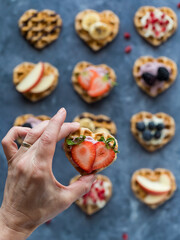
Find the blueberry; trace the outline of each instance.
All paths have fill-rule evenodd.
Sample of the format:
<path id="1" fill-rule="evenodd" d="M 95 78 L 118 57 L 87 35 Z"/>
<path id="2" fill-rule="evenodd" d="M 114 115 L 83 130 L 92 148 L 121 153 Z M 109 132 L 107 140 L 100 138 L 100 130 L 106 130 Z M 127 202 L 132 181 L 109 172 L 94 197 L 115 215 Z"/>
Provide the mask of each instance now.
<path id="1" fill-rule="evenodd" d="M 157 124 L 156 128 L 157 130 L 161 130 L 165 127 L 163 123 L 158 123 L 160 124 Z"/>
<path id="2" fill-rule="evenodd" d="M 147 84 L 151 86 L 153 86 L 154 85 L 156 81 L 155 76 L 154 76 L 151 74 L 147 72 L 146 72 L 142 74 L 142 77 L 146 83 Z"/>
<path id="3" fill-rule="evenodd" d="M 155 125 L 153 121 L 151 121 L 150 123 L 149 121 L 148 127 L 151 131 L 152 130 L 155 128 Z"/>
<path id="4" fill-rule="evenodd" d="M 24 127 L 32 128 L 32 127 L 30 123 L 25 123 L 21 126 Z"/>
<path id="5" fill-rule="evenodd" d="M 159 139 L 161 136 L 161 131 L 157 130 L 154 135 L 155 140 L 156 139 Z"/>
<path id="6" fill-rule="evenodd" d="M 136 125 L 137 130 L 142 131 L 146 130 L 145 129 L 145 125 L 144 122 L 137 122 Z"/>
<path id="7" fill-rule="evenodd" d="M 146 141 L 150 141 L 151 140 L 153 136 L 152 137 L 151 131 L 147 130 L 146 129 L 143 133 L 143 135 L 142 135 L 144 140 Z"/>
<path id="8" fill-rule="evenodd" d="M 164 67 L 160 67 L 158 68 L 157 79 L 160 81 L 168 81 L 169 79 L 169 71 Z"/>

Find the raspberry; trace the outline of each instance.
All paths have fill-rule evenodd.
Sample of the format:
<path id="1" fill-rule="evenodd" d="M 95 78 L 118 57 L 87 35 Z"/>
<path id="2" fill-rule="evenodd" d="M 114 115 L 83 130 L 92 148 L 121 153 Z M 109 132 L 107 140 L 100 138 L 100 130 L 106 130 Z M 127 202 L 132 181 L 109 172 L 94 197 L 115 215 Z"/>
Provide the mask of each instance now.
<path id="1" fill-rule="evenodd" d="M 124 38 L 127 39 L 129 39 L 131 37 L 130 33 L 126 32 L 124 34 Z"/>
<path id="2" fill-rule="evenodd" d="M 125 52 L 126 53 L 130 53 L 132 51 L 132 47 L 131 46 L 127 46 L 127 48 L 126 46 L 124 50 Z"/>
<path id="3" fill-rule="evenodd" d="M 47 225 L 51 223 L 52 220 L 51 219 L 46 222 Z"/>
<path id="4" fill-rule="evenodd" d="M 122 238 L 124 240 L 128 240 L 128 234 L 127 233 L 123 233 Z"/>
<path id="5" fill-rule="evenodd" d="M 177 6 L 177 8 L 180 8 L 180 3 L 178 3 Z"/>

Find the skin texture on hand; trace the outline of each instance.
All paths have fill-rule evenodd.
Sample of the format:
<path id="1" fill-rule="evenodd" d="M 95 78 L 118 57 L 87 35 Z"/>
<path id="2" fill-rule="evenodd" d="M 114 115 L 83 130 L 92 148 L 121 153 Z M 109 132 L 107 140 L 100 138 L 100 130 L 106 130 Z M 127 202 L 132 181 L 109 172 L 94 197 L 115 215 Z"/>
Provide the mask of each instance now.
<path id="1" fill-rule="evenodd" d="M 2 141 L 3 148 L 8 162 L 8 174 L 5 187 L 3 203 L 0 209 L 0 231 L 1 233 L 0 240 L 17 240 L 26 239 L 38 226 L 57 215 L 69 207 L 72 203 L 90 190 L 92 184 L 95 180 L 95 175 L 82 176 L 78 181 L 68 186 L 64 186 L 55 179 L 52 170 L 52 163 L 56 145 L 57 142 L 78 129 L 80 124 L 76 123 L 64 123 L 66 116 L 66 111 L 62 107 L 52 119 L 48 121 L 44 121 L 32 129 L 23 127 L 13 127 L 8 133 Z M 18 149 L 15 140 L 19 137 L 24 137 L 24 141 L 32 145 L 29 149 L 22 146 Z"/>

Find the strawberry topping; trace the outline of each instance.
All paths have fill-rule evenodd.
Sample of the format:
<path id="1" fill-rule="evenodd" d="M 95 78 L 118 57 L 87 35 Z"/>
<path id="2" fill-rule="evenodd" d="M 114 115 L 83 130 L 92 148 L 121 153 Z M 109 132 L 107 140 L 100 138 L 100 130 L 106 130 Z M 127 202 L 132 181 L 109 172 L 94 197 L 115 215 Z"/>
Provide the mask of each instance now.
<path id="1" fill-rule="evenodd" d="M 102 77 L 98 77 L 94 79 L 93 80 L 91 83 L 90 87 L 88 91 L 88 95 L 92 97 L 96 97 L 101 96 L 107 93 L 110 89 L 110 84 L 107 78 L 105 77 L 106 75 Z"/>
<path id="2" fill-rule="evenodd" d="M 94 162 L 93 167 L 92 169 L 94 170 L 106 167 L 107 166 L 113 161 L 115 157 L 115 153 L 113 149 L 109 149 L 107 148 L 105 143 L 103 142 L 98 142 L 95 144 L 96 150 L 96 157 Z"/>
<path id="3" fill-rule="evenodd" d="M 92 171 L 92 167 L 95 160 L 96 152 L 95 145 L 91 142 L 85 141 L 77 145 L 72 146 L 71 152 L 73 161 L 82 169 L 88 173 L 90 173 Z"/>
<path id="4" fill-rule="evenodd" d="M 78 82 L 84 90 L 88 90 L 90 86 L 90 85 L 93 80 L 94 79 L 100 75 L 93 69 L 87 69 L 83 71 L 82 71 L 80 75 L 78 77 Z"/>
<path id="5" fill-rule="evenodd" d="M 130 53 L 132 51 L 132 47 L 130 46 L 125 47 L 125 51 L 124 49 L 125 53 Z"/>

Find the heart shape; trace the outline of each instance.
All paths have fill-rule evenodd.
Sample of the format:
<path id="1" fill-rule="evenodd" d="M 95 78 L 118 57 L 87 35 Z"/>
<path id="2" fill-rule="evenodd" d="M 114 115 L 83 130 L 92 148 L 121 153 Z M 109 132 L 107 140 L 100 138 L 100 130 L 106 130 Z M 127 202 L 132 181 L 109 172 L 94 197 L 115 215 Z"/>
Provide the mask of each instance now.
<path id="1" fill-rule="evenodd" d="M 88 62 L 84 61 L 80 62 L 74 67 L 74 69 L 72 75 L 72 83 L 75 90 L 81 97 L 82 99 L 88 103 L 92 103 L 98 101 L 108 95 L 116 83 L 116 75 L 113 69 L 106 65 L 107 64 L 94 65 Z M 86 69 L 90 67 L 100 68 L 102 69 L 106 72 L 112 84 L 111 84 L 109 89 L 108 92 L 105 93 L 100 96 L 92 97 L 89 95 L 87 91 L 82 88 L 78 81 L 78 76 Z"/>
<path id="2" fill-rule="evenodd" d="M 131 186 L 132 190 L 137 198 L 142 202 L 149 206 L 150 208 L 154 209 L 158 207 L 165 202 L 171 198 L 174 193 L 176 189 L 176 185 L 175 178 L 171 171 L 170 171 L 166 169 L 158 168 L 154 170 L 143 168 L 145 169 L 140 169 L 136 171 L 133 175 L 131 179 Z M 157 195 L 153 195 L 153 196 L 143 189 L 138 182 L 138 176 L 144 177 L 144 178 L 153 182 L 159 181 L 159 179 L 163 176 L 164 176 L 168 177 L 170 184 L 170 190 L 165 194 Z M 147 200 L 148 198 L 148 202 L 147 204 Z M 156 202 L 154 200 L 155 198 Z M 152 197 L 151 199 L 149 198 Z M 150 203 L 151 200 L 151 205 Z"/>
<path id="3" fill-rule="evenodd" d="M 53 74 L 54 78 L 54 80 L 50 87 L 44 91 L 40 93 L 35 93 L 29 92 L 23 93 L 23 96 L 30 100 L 30 101 L 35 102 L 51 94 L 51 93 L 56 87 L 58 83 L 58 79 L 59 75 L 58 69 L 53 66 L 49 63 L 44 63 L 44 70 L 43 77 Z M 29 62 L 23 62 L 15 67 L 13 71 L 13 82 L 16 87 L 31 71 L 35 68 L 36 64 Z"/>
<path id="4" fill-rule="evenodd" d="M 115 135 L 117 131 L 116 125 L 108 116 L 104 115 L 95 115 L 91 113 L 85 112 L 83 112 L 83 113 L 75 117 L 73 121 L 75 122 L 79 122 L 80 123 L 80 127 L 85 127 L 89 129 L 93 132 L 97 133 L 98 132 L 104 131 L 113 135 Z"/>
<path id="5" fill-rule="evenodd" d="M 120 21 L 117 15 L 113 12 L 109 10 L 106 10 L 100 13 L 94 10 L 88 9 L 77 14 L 76 18 L 75 19 L 75 29 L 80 38 L 86 42 L 86 43 L 92 50 L 97 51 L 104 47 L 106 45 L 114 39 L 117 35 L 118 34 Z M 87 15 L 89 16 L 90 14 L 95 15 L 99 19 L 98 22 L 105 24 L 106 24 L 109 29 L 109 34 L 103 38 L 101 39 L 96 39 L 92 37 L 92 33 L 91 36 L 88 30 L 87 32 L 87 27 L 85 30 L 83 27 L 83 20 L 86 16 L 87 19 Z"/>
<path id="6" fill-rule="evenodd" d="M 139 8 L 134 17 L 134 23 L 137 30 L 140 35 L 148 42 L 154 46 L 158 46 L 164 42 L 170 37 L 173 35 L 177 28 L 178 23 L 177 22 L 177 17 L 174 11 L 171 9 L 167 7 L 156 8 L 152 6 L 144 6 L 140 8 Z M 161 12 L 163 14 L 160 16 Z M 166 21 L 162 20 L 165 19 Z"/>
<path id="7" fill-rule="evenodd" d="M 176 79 L 177 75 L 177 67 L 176 63 L 172 60 L 166 57 L 161 57 L 157 58 L 157 59 L 150 56 L 142 56 L 135 61 L 133 69 L 133 75 L 136 82 L 139 87 L 150 96 L 153 97 L 155 97 L 166 90 L 173 84 Z M 169 77 L 168 81 L 159 82 L 159 85 L 158 83 L 153 86 L 146 84 L 142 78 L 142 76 L 141 72 L 143 68 L 147 68 L 146 66 L 150 65 L 150 63 L 153 69 L 154 67 L 153 71 L 159 66 L 164 67 L 170 71 Z"/>
<path id="8" fill-rule="evenodd" d="M 113 145 L 115 142 L 115 146 L 114 150 L 117 151 L 118 149 L 118 143 L 116 139 L 110 134 L 104 132 L 94 133 L 88 129 L 86 128 L 79 128 L 78 130 L 66 137 L 64 144 L 64 150 L 67 157 L 70 162 L 78 172 L 82 175 L 84 175 L 96 173 L 101 171 L 110 165 L 115 161 L 117 157 L 117 153 L 114 154 L 114 156 L 113 161 L 112 161 L 106 165 L 106 167 L 97 168 L 96 170 L 93 170 L 90 172 L 89 173 L 83 169 L 73 161 L 72 156 L 72 145 L 67 144 L 67 140 L 70 140 L 75 141 L 73 140 L 83 136 L 86 138 L 90 138 L 92 139 L 86 141 L 89 142 L 93 142 L 93 144 L 95 144 L 94 141 L 100 143 L 99 141 L 103 136 L 104 140 L 106 140 L 112 138 L 114 139 L 114 142 L 109 142 L 109 145 L 110 149 L 108 150 L 112 150 Z M 75 146 L 79 145 L 80 147 L 80 144 L 78 144 Z"/>
<path id="9" fill-rule="evenodd" d="M 98 174 L 96 177 L 97 179 L 95 183 L 94 182 L 89 193 L 79 199 L 75 202 L 87 215 L 91 215 L 105 207 L 105 206 L 110 199 L 112 195 L 112 184 L 109 178 L 103 175 Z M 71 179 L 70 184 L 74 183 L 75 182 L 79 179 L 80 176 L 78 175 Z M 102 194 L 102 190 L 104 190 L 103 192 Z M 89 203 L 88 201 L 89 199 Z"/>
<path id="10" fill-rule="evenodd" d="M 133 135 L 136 139 L 147 151 L 152 152 L 156 151 L 157 149 L 161 148 L 171 140 L 175 134 L 175 123 L 173 118 L 167 114 L 160 112 L 161 113 L 152 114 L 148 112 L 140 112 L 132 116 L 131 121 L 131 131 Z M 149 128 L 149 124 L 152 125 L 150 122 L 154 122 L 154 127 L 153 129 L 150 125 L 151 131 Z"/>
<path id="11" fill-rule="evenodd" d="M 25 12 L 21 17 L 18 24 L 20 29 L 21 33 L 29 43 L 33 46 L 38 49 L 42 49 L 57 39 L 60 33 L 62 25 L 62 20 L 60 16 L 58 14 L 51 10 L 46 9 L 41 11 L 38 11 L 34 9 L 30 9 Z"/>

